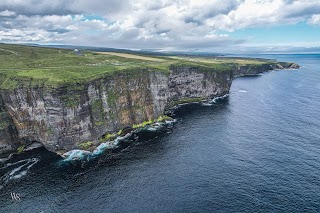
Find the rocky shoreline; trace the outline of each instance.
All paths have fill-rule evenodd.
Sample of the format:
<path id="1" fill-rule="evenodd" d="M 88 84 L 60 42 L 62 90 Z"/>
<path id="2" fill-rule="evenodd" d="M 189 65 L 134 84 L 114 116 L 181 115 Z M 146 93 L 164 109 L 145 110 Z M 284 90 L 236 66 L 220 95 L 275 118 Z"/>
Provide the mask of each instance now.
<path id="1" fill-rule="evenodd" d="M 72 150 L 92 150 L 107 142 L 106 135 L 115 133 L 145 122 L 154 122 L 168 110 L 180 104 L 203 101 L 227 95 L 230 89 L 233 78 L 241 76 L 256 75 L 270 70 L 293 69 L 299 69 L 299 64 L 279 62 L 271 64 L 244 65 L 225 71 L 217 71 L 213 69 L 187 65 L 171 66 L 168 73 L 146 68 L 131 70 L 120 71 L 112 76 L 104 77 L 80 86 L 68 86 L 57 88 L 35 87 L 25 87 L 17 88 L 11 91 L 0 90 L 0 107 L 1 125 L 0 154 L 7 157 L 9 153 L 26 151 L 43 145 L 47 149 L 62 156 Z M 118 136 L 124 137 L 123 133 Z"/>

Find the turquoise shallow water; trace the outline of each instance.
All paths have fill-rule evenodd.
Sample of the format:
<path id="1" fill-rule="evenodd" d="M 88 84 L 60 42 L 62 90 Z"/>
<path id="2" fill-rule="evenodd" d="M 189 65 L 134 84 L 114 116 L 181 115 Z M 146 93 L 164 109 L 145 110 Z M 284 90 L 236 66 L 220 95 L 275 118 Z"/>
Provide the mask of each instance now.
<path id="1" fill-rule="evenodd" d="M 300 70 L 288 70 L 267 73 L 261 76 L 239 78 L 234 81 L 228 98 L 218 101 L 213 106 L 190 105 L 180 108 L 175 115 L 178 121 L 173 129 L 144 138 L 128 147 L 110 152 L 87 164 L 58 165 L 59 158 L 43 150 L 39 150 L 12 160 L 0 169 L 1 183 L 3 187 L 0 191 L 0 212 L 320 212 L 320 55 L 261 55 L 260 57 L 296 62 L 302 66 Z M 18 193 L 22 199 L 18 202 L 11 201 L 10 192 Z"/>

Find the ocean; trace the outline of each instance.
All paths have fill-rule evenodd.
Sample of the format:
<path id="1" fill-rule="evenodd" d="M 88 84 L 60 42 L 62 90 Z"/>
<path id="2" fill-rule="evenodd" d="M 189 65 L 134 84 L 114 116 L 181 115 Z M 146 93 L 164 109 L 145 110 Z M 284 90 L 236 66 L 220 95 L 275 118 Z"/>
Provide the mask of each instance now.
<path id="1" fill-rule="evenodd" d="M 254 56 L 298 63 L 302 67 L 298 70 L 273 71 L 256 76 L 238 78 L 233 81 L 229 97 L 216 101 L 212 104 L 191 104 L 179 108 L 174 115 L 177 121 L 173 127 L 161 132 L 151 134 L 131 145 L 104 154 L 88 163 L 74 163 L 62 164 L 59 157 L 42 149 L 18 156 L 2 164 L 0 171 L 0 212 L 154 212 L 320 212 L 320 54 L 293 54 L 289 55 L 258 55 Z M 17 200 L 11 199 L 15 195 Z"/>

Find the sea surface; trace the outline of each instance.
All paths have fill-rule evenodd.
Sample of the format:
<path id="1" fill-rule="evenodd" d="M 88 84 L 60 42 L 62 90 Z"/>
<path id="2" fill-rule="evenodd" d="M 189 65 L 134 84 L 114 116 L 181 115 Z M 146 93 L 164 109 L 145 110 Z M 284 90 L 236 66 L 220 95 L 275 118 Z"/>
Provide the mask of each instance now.
<path id="1" fill-rule="evenodd" d="M 148 212 L 315 212 L 320 212 L 320 55 L 258 55 L 253 56 L 295 62 L 301 64 L 301 69 L 268 72 L 260 76 L 237 78 L 233 83 L 229 97 L 209 105 L 194 104 L 181 107 L 175 113 L 176 123 L 174 127 L 145 138 L 126 147 L 105 153 L 96 159 L 85 163 L 62 163 L 59 157 L 42 149 L 18 156 L 1 164 L 0 173 L 0 212 L 40 212 Z M 16 201 L 12 199 L 13 193 L 21 199 Z"/>

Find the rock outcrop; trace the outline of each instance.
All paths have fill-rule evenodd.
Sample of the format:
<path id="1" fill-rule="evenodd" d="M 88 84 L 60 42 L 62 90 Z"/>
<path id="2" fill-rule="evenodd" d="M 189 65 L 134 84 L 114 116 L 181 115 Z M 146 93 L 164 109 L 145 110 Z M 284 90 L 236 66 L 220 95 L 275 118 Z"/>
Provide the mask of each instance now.
<path id="1" fill-rule="evenodd" d="M 174 106 L 182 101 L 187 102 L 194 100 L 209 99 L 228 94 L 234 76 L 260 73 L 271 69 L 296 68 L 292 63 L 289 67 L 268 65 L 243 66 L 225 71 L 219 71 L 201 66 L 172 65 L 169 72 L 162 71 L 149 68 L 139 68 L 115 72 L 114 74 L 105 76 L 82 85 L 67 85 L 56 88 L 40 86 L 26 86 L 0 92 L 0 115 L 1 119 L 0 126 L 0 153 L 17 150 L 18 146 L 40 142 L 49 150 L 60 154 L 70 150 L 78 148 L 79 144 L 88 141 L 97 141 L 103 134 L 114 132 L 129 126 L 156 118 L 164 114 L 166 108 Z"/>
<path id="2" fill-rule="evenodd" d="M 269 63 L 253 65 L 245 65 L 239 66 L 233 71 L 234 77 L 244 76 L 249 75 L 255 75 L 272 70 L 292 69 L 299 69 L 300 66 L 299 65 L 295 63 L 283 62 L 279 62 L 277 63 Z"/>

